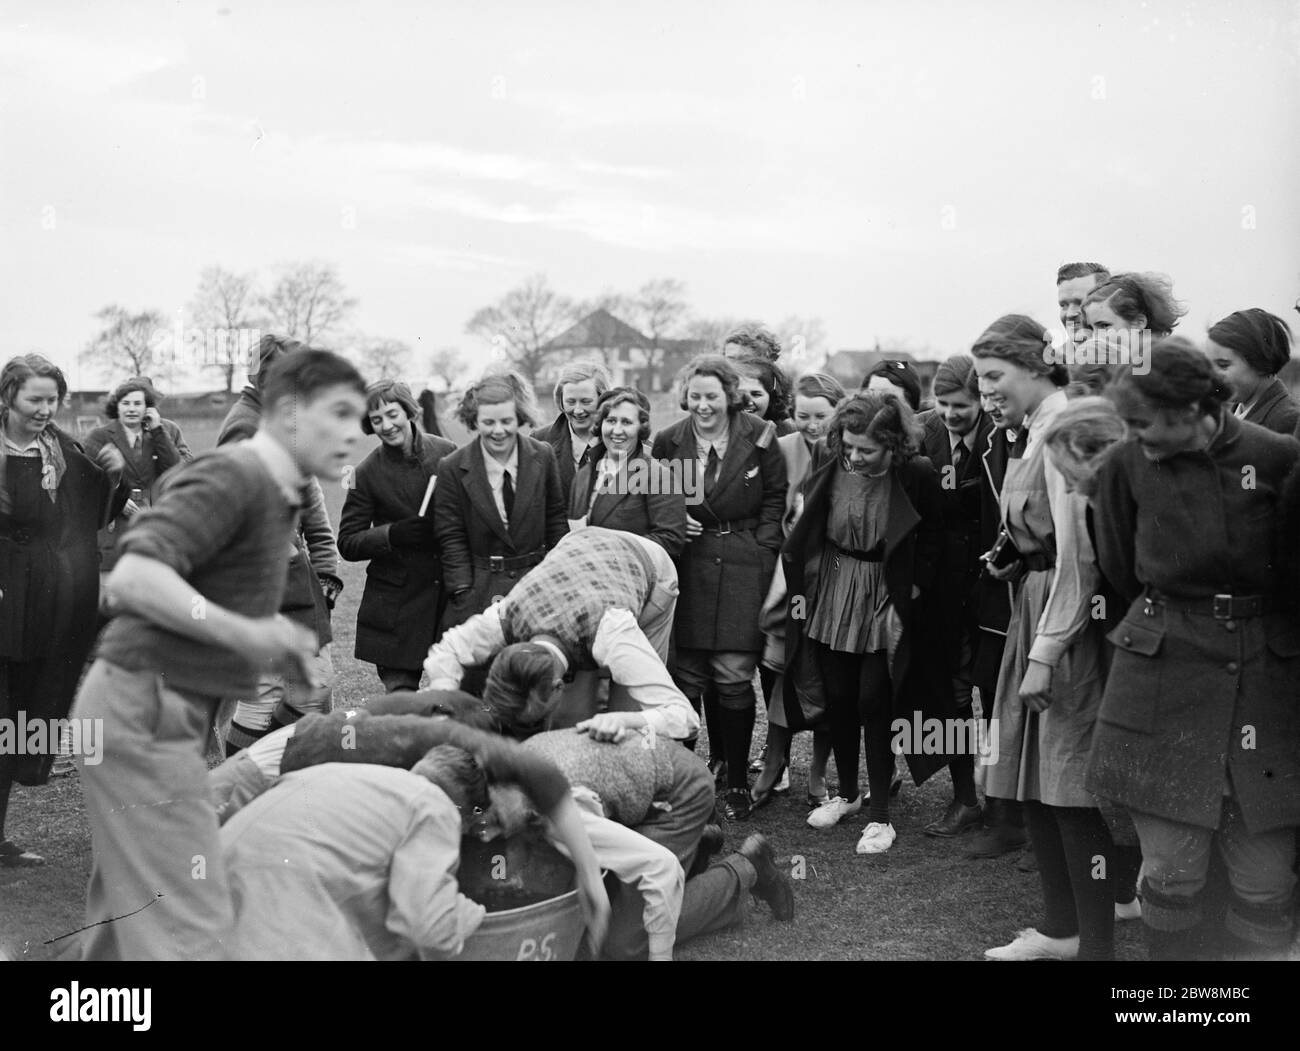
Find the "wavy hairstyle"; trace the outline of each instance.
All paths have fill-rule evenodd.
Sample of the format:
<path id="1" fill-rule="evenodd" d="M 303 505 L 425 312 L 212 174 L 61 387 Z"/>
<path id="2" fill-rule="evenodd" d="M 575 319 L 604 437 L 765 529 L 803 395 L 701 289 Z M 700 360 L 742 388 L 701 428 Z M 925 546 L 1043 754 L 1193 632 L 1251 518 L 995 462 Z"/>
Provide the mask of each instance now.
<path id="1" fill-rule="evenodd" d="M 977 339 L 970 350 L 973 358 L 995 358 L 1012 363 L 1035 375 L 1048 378 L 1058 387 L 1065 386 L 1069 381 L 1068 368 L 1063 364 L 1050 361 L 1047 351 L 1051 344 L 1051 336 L 1043 326 L 1027 315 L 1009 314 L 996 319 Z"/>
<path id="2" fill-rule="evenodd" d="M 583 360 L 566 364 L 559 372 L 553 391 L 553 400 L 558 411 L 563 413 L 563 389 L 566 384 L 583 382 L 589 380 L 594 382 L 597 398 L 604 394 L 610 387 L 612 382 L 608 369 L 603 362 L 592 360 Z"/>
<path id="3" fill-rule="evenodd" d="M 25 382 L 33 378 L 46 378 L 54 380 L 60 405 L 65 399 L 68 392 L 68 386 L 64 372 L 42 355 L 34 353 L 12 357 L 0 371 L 0 405 L 6 408 L 10 406 Z"/>
<path id="4" fill-rule="evenodd" d="M 728 414 L 732 415 L 742 410 L 745 401 L 739 391 L 739 376 L 731 362 L 723 356 L 714 354 L 706 354 L 695 357 L 678 373 L 677 382 L 679 397 L 679 406 L 684 410 L 688 410 L 687 391 L 690 380 L 698 376 L 711 376 L 719 380 L 722 386 L 727 405 Z"/>
<path id="5" fill-rule="evenodd" d="M 845 396 L 845 390 L 838 380 L 826 373 L 815 372 L 805 374 L 796 381 L 794 395 L 809 398 L 823 398 L 834 408 Z"/>
<path id="6" fill-rule="evenodd" d="M 899 394 L 878 390 L 861 390 L 848 396 L 840 402 L 827 426 L 826 440 L 829 449 L 838 456 L 842 455 L 843 446 L 842 435 L 846 430 L 855 435 L 866 436 L 892 454 L 895 463 L 904 463 L 916 456 L 919 450 L 919 433 L 912 410 Z"/>
<path id="7" fill-rule="evenodd" d="M 638 443 L 643 446 L 649 439 L 651 431 L 651 407 L 646 395 L 635 387 L 622 386 L 608 389 L 600 397 L 593 414 L 592 421 L 593 434 L 599 436 L 604 421 L 611 411 L 620 404 L 631 403 L 637 408 L 639 418 Z"/>
<path id="8" fill-rule="evenodd" d="M 1103 302 L 1122 320 L 1135 325 L 1139 319 L 1146 319 L 1143 328 L 1158 337 L 1170 334 L 1187 311 L 1186 307 L 1174 298 L 1172 280 L 1166 275 L 1153 272 L 1129 272 L 1112 275 L 1092 289 L 1083 300 L 1083 306 L 1093 303 Z"/>
<path id="9" fill-rule="evenodd" d="M 749 354 L 774 362 L 781 356 L 782 348 L 779 338 L 772 332 L 760 324 L 744 324 L 728 333 L 722 341 L 723 350 L 728 345 L 743 347 Z"/>
<path id="10" fill-rule="evenodd" d="M 106 397 L 104 411 L 107 418 L 114 420 L 119 419 L 119 412 L 118 403 L 131 393 L 139 392 L 144 395 L 146 408 L 155 408 L 160 400 L 160 397 L 149 382 L 140 377 L 134 377 L 121 383 Z"/>
<path id="11" fill-rule="evenodd" d="M 1157 410 L 1194 408 L 1202 415 L 1217 415 L 1224 403 L 1232 400 L 1234 394 L 1203 352 L 1184 337 L 1170 336 L 1157 341 L 1150 351 L 1150 370 L 1145 375 L 1130 371 L 1111 388 L 1115 401 L 1122 408 L 1135 395 Z"/>
<path id="12" fill-rule="evenodd" d="M 466 390 L 456 410 L 456 418 L 470 431 L 476 431 L 478 406 L 499 404 L 509 401 L 514 401 L 518 423 L 523 426 L 536 427 L 540 419 L 540 413 L 535 394 L 529 384 L 515 370 L 486 375 Z"/>
<path id="13" fill-rule="evenodd" d="M 1075 398 L 1056 416 L 1044 433 L 1043 439 L 1050 461 L 1074 488 L 1085 495 L 1092 495 L 1097 474 L 1109 453 L 1127 437 L 1127 428 L 1114 404 L 1107 398 L 1092 396 Z"/>
<path id="14" fill-rule="evenodd" d="M 792 407 L 791 382 L 782 369 L 771 360 L 751 354 L 731 360 L 738 374 L 750 376 L 758 380 L 770 398 L 768 409 L 763 418 L 772 422 L 780 422 L 789 419 Z"/>

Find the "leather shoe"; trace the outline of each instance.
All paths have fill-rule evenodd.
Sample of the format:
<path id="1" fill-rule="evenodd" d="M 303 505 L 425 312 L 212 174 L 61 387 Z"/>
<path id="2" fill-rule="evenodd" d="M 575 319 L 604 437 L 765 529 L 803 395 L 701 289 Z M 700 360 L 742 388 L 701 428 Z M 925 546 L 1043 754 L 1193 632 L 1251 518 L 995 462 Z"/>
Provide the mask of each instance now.
<path id="1" fill-rule="evenodd" d="M 982 809 L 978 806 L 970 806 L 954 799 L 949 805 L 943 816 L 927 825 L 924 830 L 925 834 L 932 837 L 949 838 L 958 836 L 967 830 L 980 824 L 982 820 Z"/>
<path id="2" fill-rule="evenodd" d="M 974 836 L 966 853 L 967 858 L 991 858 L 998 857 L 1022 848 L 1028 840 L 1024 829 L 1009 825 L 999 824 Z"/>
<path id="3" fill-rule="evenodd" d="M 763 835 L 755 834 L 747 837 L 738 852 L 752 864 L 758 877 L 751 891 L 770 907 L 776 920 L 786 922 L 792 920 L 794 915 L 794 900 L 792 884 L 787 876 L 778 866 L 771 846 Z"/>
<path id="4" fill-rule="evenodd" d="M 1016 866 L 1019 871 L 1027 873 L 1038 872 L 1038 862 L 1031 845 L 1027 843 L 1022 849 L 1021 854 L 1017 861 Z"/>
<path id="5" fill-rule="evenodd" d="M 743 789 L 729 789 L 724 798 L 723 812 L 728 821 L 740 821 L 747 820 L 750 816 L 752 808 L 749 792 Z"/>

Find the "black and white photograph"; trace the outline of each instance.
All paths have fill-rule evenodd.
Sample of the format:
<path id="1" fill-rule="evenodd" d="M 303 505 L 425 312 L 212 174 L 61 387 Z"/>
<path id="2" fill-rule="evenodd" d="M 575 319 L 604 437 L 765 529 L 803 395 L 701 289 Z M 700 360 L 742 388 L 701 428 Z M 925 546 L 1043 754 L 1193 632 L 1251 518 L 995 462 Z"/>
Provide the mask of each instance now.
<path id="1" fill-rule="evenodd" d="M 1016 984 L 1060 985 L 1059 963 L 1092 962 L 1089 1017 L 1107 1029 L 1251 1024 L 1256 963 L 1300 960 L 1300 360 L 1300 6 L 1292 0 L 712 2 L 226 0 L 0 1 L 0 961 L 49 964 L 33 1018 L 149 1027 L 144 963 L 278 961 L 291 987 L 307 961 L 858 962 L 865 982 L 910 982 L 902 963 L 1017 963 Z M 924 991 L 984 989 L 999 980 L 943 972 Z"/>

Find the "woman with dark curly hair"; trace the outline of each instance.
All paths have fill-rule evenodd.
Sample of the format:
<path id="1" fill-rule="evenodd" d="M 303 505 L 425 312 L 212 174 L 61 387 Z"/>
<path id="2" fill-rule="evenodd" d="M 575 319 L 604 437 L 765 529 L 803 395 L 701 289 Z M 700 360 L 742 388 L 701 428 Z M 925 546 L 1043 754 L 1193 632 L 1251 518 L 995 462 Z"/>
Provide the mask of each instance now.
<path id="1" fill-rule="evenodd" d="M 918 455 L 918 435 L 910 409 L 896 394 L 867 390 L 851 395 L 839 404 L 829 426 L 825 445 L 818 445 L 804 487 L 804 510 L 786 542 L 782 555 L 792 605 L 788 620 L 784 693 L 790 730 L 807 727 L 810 713 L 828 712 L 840 792 L 809 815 L 809 826 L 828 829 L 869 802 L 869 820 L 856 848 L 861 855 L 887 852 L 897 837 L 890 819 L 890 792 L 895 764 L 893 745 L 896 717 L 908 724 L 952 716 L 953 700 L 941 660 L 926 659 L 940 644 L 926 624 L 935 620 L 926 593 L 935 582 L 942 551 L 942 498 L 938 477 L 928 460 Z M 917 784 L 948 763 L 948 755 L 923 755 L 919 748 L 903 748 Z M 858 754 L 864 731 L 869 791 L 866 797 L 859 791 Z"/>
<path id="2" fill-rule="evenodd" d="M 794 433 L 795 427 L 790 418 L 792 403 L 792 389 L 790 381 L 781 368 L 768 359 L 755 356 L 744 356 L 730 359 L 740 378 L 740 392 L 745 401 L 746 411 L 776 425 L 778 436 Z"/>
<path id="3" fill-rule="evenodd" d="M 873 366 L 864 377 L 860 386 L 860 390 L 894 390 L 906 399 L 908 405 L 914 413 L 920 411 L 921 407 L 923 386 L 920 376 L 912 365 L 900 359 L 884 359 Z"/>
<path id="4" fill-rule="evenodd" d="M 1300 408 L 1276 375 L 1290 360 L 1292 333 L 1284 320 L 1258 307 L 1232 313 L 1210 328 L 1205 352 L 1234 393 L 1235 403 L 1232 408 L 1236 417 L 1282 434 L 1292 435 L 1300 421 Z"/>
<path id="5" fill-rule="evenodd" d="M 126 465 L 119 483 L 127 497 L 119 515 L 100 532 L 101 572 L 108 572 L 115 564 L 117 543 L 133 516 L 149 505 L 158 479 L 174 465 L 194 459 L 174 421 L 162 419 L 157 408 L 160 398 L 149 382 L 141 378 L 132 378 L 119 385 L 106 399 L 105 414 L 111 422 L 92 430 L 85 438 L 84 445 L 88 455 L 94 458 L 104 446 L 111 443 L 122 452 Z"/>

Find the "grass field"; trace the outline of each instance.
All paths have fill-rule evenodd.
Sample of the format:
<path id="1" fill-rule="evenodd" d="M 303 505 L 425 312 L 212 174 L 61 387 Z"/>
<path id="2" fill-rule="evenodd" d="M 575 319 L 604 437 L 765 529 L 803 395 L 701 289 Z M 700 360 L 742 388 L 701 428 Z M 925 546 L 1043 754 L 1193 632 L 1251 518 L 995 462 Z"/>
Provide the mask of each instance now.
<path id="1" fill-rule="evenodd" d="M 853 850 L 865 820 L 849 819 L 838 828 L 820 832 L 806 827 L 805 791 L 810 739 L 805 733 L 796 740 L 792 791 L 744 823 L 726 829 L 730 848 L 751 831 L 764 832 L 795 877 L 796 917 L 792 924 L 773 923 L 765 907 L 756 906 L 745 926 L 703 938 L 679 949 L 679 958 L 697 960 L 976 960 L 986 948 L 1006 943 L 1018 929 L 1036 922 L 1039 896 L 1036 876 L 1017 871 L 1014 855 L 991 861 L 967 861 L 962 858 L 963 841 L 929 840 L 920 830 L 949 800 L 949 782 L 944 774 L 918 789 L 908 784 L 897 801 L 893 820 L 899 839 L 888 855 L 859 858 Z M 90 838 L 77 775 L 34 789 L 15 788 L 8 831 L 11 838 L 39 850 L 48 860 L 43 868 L 0 871 L 0 959 L 51 959 L 71 950 L 75 939 L 60 937 L 80 927 L 90 859 Z M 334 615 L 335 704 L 357 704 L 380 691 L 373 668 L 352 659 L 355 617 L 364 582 L 364 566 L 343 562 L 344 591 Z M 1120 959 L 1143 959 L 1139 924 L 1124 924 L 1116 934 Z M 212 446 L 216 425 L 187 429 L 187 439 L 196 451 Z M 344 495 L 338 484 L 325 487 L 331 516 L 337 522 Z M 765 727 L 760 716 L 754 750 L 761 748 Z M 367 438 L 360 458 L 375 441 Z"/>

